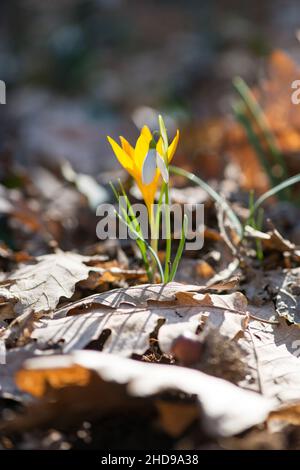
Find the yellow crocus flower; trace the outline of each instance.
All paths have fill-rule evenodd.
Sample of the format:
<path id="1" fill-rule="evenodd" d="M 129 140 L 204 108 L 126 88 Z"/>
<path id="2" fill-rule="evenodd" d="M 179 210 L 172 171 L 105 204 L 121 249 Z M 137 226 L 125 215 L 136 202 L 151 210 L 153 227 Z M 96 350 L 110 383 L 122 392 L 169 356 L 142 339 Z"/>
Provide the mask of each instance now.
<path id="1" fill-rule="evenodd" d="M 120 137 L 121 146 L 110 137 L 107 137 L 110 144 L 114 152 L 120 163 L 130 175 L 134 178 L 148 209 L 149 219 L 151 219 L 152 213 L 152 207 L 159 182 L 160 170 L 156 168 L 154 176 L 149 184 L 144 184 L 142 174 L 144 161 L 150 149 L 150 145 L 153 141 L 153 137 L 148 127 L 144 126 L 136 143 L 136 144 L 134 149 L 125 138 Z M 178 129 L 176 135 L 171 144 L 169 145 L 167 154 L 168 158 L 168 164 L 172 160 L 178 144 L 179 136 L 179 132 Z M 156 152 L 163 158 L 163 152 L 162 139 L 160 138 L 156 145 Z"/>

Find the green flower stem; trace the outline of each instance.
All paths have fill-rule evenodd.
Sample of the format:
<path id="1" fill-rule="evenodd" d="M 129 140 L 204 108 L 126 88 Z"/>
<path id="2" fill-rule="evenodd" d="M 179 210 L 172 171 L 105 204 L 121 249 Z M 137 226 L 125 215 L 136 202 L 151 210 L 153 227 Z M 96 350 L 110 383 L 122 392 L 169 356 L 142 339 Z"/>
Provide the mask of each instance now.
<path id="1" fill-rule="evenodd" d="M 258 222 L 256 219 L 253 209 L 254 207 L 254 190 L 251 190 L 249 194 L 249 216 L 245 225 L 249 225 L 255 229 L 256 230 L 261 230 L 262 220 Z M 257 259 L 260 261 L 264 260 L 263 259 L 263 251 L 261 241 L 256 238 L 255 240 L 256 246 L 256 251 Z"/>
<path id="2" fill-rule="evenodd" d="M 150 220 L 151 238 L 151 245 L 153 249 L 157 252 L 158 250 L 158 242 L 160 225 L 161 207 L 162 202 L 164 194 L 164 185 L 162 185 L 160 192 L 160 194 L 157 206 L 157 210 L 154 218 L 154 214 L 153 216 L 151 222 Z"/>
<path id="3" fill-rule="evenodd" d="M 249 195 L 249 216 L 247 220 L 246 224 L 252 226 L 250 227 L 256 228 L 255 218 L 253 209 L 254 207 L 254 190 L 250 190 Z"/>
<path id="4" fill-rule="evenodd" d="M 158 231 L 155 218 L 154 219 L 154 215 L 152 212 L 151 217 L 149 217 L 149 223 L 150 227 L 151 239 L 150 245 L 154 253 L 155 252 L 157 255 L 158 251 L 158 240 L 157 233 Z M 151 264 L 152 270 L 154 273 L 156 262 L 156 260 L 154 256 L 152 256 L 152 262 Z M 163 279 L 160 280 L 163 281 Z"/>
<path id="5" fill-rule="evenodd" d="M 155 259 L 160 275 L 162 281 L 164 278 L 163 268 L 162 267 L 159 259 L 156 252 L 152 249 L 152 248 L 136 231 L 121 215 L 115 210 L 115 213 L 117 216 L 129 229 L 137 238 L 138 239 L 142 241 Z"/>
<path id="6" fill-rule="evenodd" d="M 164 281 L 165 283 L 169 281 L 170 266 L 171 252 L 171 229 L 170 212 L 170 208 L 169 203 L 170 205 L 169 194 L 169 189 L 168 184 L 165 184 L 165 192 L 164 190 L 165 198 L 165 214 L 166 236 L 166 245 L 165 260 Z"/>
<path id="7" fill-rule="evenodd" d="M 136 231 L 142 238 L 142 236 L 139 224 L 137 221 L 131 205 L 126 193 L 120 180 L 119 184 L 126 201 L 127 206 L 129 213 L 132 218 L 132 221 L 124 209 L 123 215 L 129 225 L 133 224 L 133 227 Z M 138 247 L 140 251 L 143 262 L 147 275 L 149 282 L 153 282 L 153 273 L 150 266 L 148 259 L 146 250 L 145 245 L 139 238 L 136 241 Z M 112 189 L 117 201 L 119 201 L 119 195 L 113 184 L 110 181 L 110 185 Z"/>
<path id="8" fill-rule="evenodd" d="M 171 260 L 171 231 L 170 208 L 169 183 L 164 183 L 163 187 L 164 189 L 165 214 L 166 238 L 165 266 L 164 275 L 164 281 L 165 283 L 169 281 L 170 270 Z M 160 114 L 158 118 L 159 122 L 160 133 L 162 140 L 162 145 L 164 162 L 167 169 L 169 172 L 168 149 L 168 137 L 167 132 L 164 121 Z"/>
<path id="9" fill-rule="evenodd" d="M 173 280 L 176 274 L 180 260 L 181 260 L 182 255 L 185 244 L 186 238 L 188 220 L 187 216 L 185 213 L 182 227 L 181 238 L 176 255 L 174 260 L 169 279 L 171 281 Z"/>
<path id="10" fill-rule="evenodd" d="M 129 210 L 130 211 L 133 218 L 132 221 L 130 218 L 124 208 L 122 208 L 123 216 L 127 223 L 127 225 L 134 234 L 133 230 L 138 234 L 140 238 L 136 239 L 136 242 L 141 254 L 143 262 L 147 275 L 149 282 L 153 282 L 153 273 L 150 266 L 147 256 L 147 253 L 145 247 L 145 242 L 142 236 L 141 232 L 140 227 L 136 219 L 131 206 L 128 199 L 128 203 L 130 207 Z"/>
<path id="11" fill-rule="evenodd" d="M 257 229 L 261 231 L 262 229 L 263 221 L 264 211 L 261 207 L 258 211 L 257 217 L 256 220 L 256 225 Z M 262 261 L 264 257 L 263 251 L 262 244 L 261 240 L 256 239 L 256 248 L 257 256 L 258 260 Z"/>

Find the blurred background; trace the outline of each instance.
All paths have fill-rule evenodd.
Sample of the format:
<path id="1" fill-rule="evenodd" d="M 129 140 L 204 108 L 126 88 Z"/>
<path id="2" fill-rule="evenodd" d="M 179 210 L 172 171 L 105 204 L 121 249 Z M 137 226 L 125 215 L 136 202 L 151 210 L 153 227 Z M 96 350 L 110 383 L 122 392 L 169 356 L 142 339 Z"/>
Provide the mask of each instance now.
<path id="1" fill-rule="evenodd" d="M 170 117 L 169 128 L 180 126 L 183 130 L 180 151 L 186 149 L 192 159 L 198 145 L 205 149 L 206 142 L 219 136 L 201 130 L 202 124 L 229 113 L 233 94 L 232 78 L 240 74 L 251 86 L 263 72 L 265 61 L 271 51 L 279 47 L 289 52 L 296 61 L 300 55 L 297 31 L 299 24 L 299 4 L 297 0 L 269 0 L 252 2 L 237 0 L 200 1 L 196 0 L 55 0 L 49 2 L 38 0 L 12 0 L 1 2 L 0 31 L 0 78 L 7 83 L 7 106 L 0 106 L 1 118 L 1 162 L 12 153 L 15 159 L 27 165 L 44 160 L 52 162 L 62 159 L 70 160 L 76 170 L 92 174 L 109 171 L 119 167 L 106 141 L 106 135 L 125 135 L 134 140 L 137 135 L 137 127 L 153 119 L 152 107 Z M 212 177 L 217 168 L 204 170 Z"/>
<path id="2" fill-rule="evenodd" d="M 281 147 L 288 169 L 288 177 L 300 171 L 300 127 L 299 110 L 290 100 L 292 81 L 300 78 L 296 64 L 300 63 L 299 0 L 268 0 L 251 2 L 238 0 L 51 0 L 3 0 L 1 4 L 0 27 L 0 79 L 7 83 L 7 104 L 0 107 L 0 238 L 17 250 L 25 246 L 30 253 L 43 253 L 53 238 L 64 248 L 78 247 L 78 242 L 95 242 L 95 206 L 109 198 L 107 191 L 109 181 L 124 174 L 105 137 L 124 135 L 134 143 L 143 124 L 157 128 L 157 114 L 162 113 L 166 119 L 168 130 L 171 134 L 180 127 L 180 143 L 174 162 L 192 170 L 211 184 L 242 212 L 242 205 L 247 207 L 250 188 L 262 192 L 268 188 L 269 182 L 241 127 L 233 120 L 232 103 L 237 97 L 232 84 L 234 77 L 241 76 L 250 87 L 258 87 L 261 104 Z M 189 188 L 174 195 L 178 201 L 209 202 L 207 195 L 199 188 Z M 295 206 L 283 207 L 278 217 L 280 228 L 292 227 L 297 219 Z M 300 225 L 291 237 L 300 241 Z M 77 179 L 78 173 L 91 176 Z M 89 215 L 85 212 L 88 199 Z M 177 188 L 183 182 L 175 181 Z M 261 86 L 266 77 L 269 81 Z"/>

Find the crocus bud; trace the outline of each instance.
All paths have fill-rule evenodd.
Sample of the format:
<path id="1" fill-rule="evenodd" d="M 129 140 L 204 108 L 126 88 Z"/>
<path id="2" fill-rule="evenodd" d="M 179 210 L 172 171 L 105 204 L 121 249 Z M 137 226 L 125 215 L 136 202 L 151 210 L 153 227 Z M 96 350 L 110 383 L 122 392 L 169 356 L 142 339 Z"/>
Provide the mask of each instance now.
<path id="1" fill-rule="evenodd" d="M 144 160 L 142 170 L 142 183 L 146 185 L 150 184 L 153 180 L 155 176 L 156 170 L 157 161 L 156 156 L 156 150 L 154 149 L 150 149 L 147 154 Z"/>
<path id="2" fill-rule="evenodd" d="M 169 181 L 169 173 L 164 160 L 163 157 L 161 157 L 159 153 L 157 153 L 156 162 L 157 163 L 157 167 L 160 171 L 163 179 L 167 184 Z"/>

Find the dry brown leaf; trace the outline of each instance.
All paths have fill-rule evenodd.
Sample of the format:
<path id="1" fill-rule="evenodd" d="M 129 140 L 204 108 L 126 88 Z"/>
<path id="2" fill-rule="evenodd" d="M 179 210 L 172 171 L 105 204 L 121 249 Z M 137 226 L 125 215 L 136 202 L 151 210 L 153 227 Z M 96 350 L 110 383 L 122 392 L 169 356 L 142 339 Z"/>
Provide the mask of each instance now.
<path id="1" fill-rule="evenodd" d="M 130 281 L 133 282 L 137 282 L 141 283 L 147 281 L 147 276 L 145 271 L 141 269 L 140 270 L 132 269 L 125 269 L 120 267 L 116 265 L 117 266 L 105 267 L 93 267 L 88 278 L 80 282 L 80 287 L 84 289 L 94 290 L 106 283 L 108 283 L 117 287 L 121 285 Z"/>
<path id="2" fill-rule="evenodd" d="M 14 379 L 14 375 L 22 366 L 25 360 L 33 357 L 34 353 L 34 345 L 30 345 L 25 347 L 15 348 L 6 352 L 5 359 L 5 364 L 0 364 L 0 395 L 2 399 L 3 397 L 10 398 L 14 398 L 18 400 L 25 397 L 23 395 L 17 387 Z"/>
<path id="3" fill-rule="evenodd" d="M 270 250 L 274 250 L 277 251 L 282 252 L 289 251 L 287 252 L 293 251 L 296 249 L 295 245 L 288 240 L 283 238 L 277 229 L 274 228 L 272 231 L 265 233 L 261 231 L 252 228 L 251 226 L 247 225 L 245 228 L 245 233 L 249 238 L 253 238 L 258 239 L 262 242 L 263 246 Z"/>
<path id="4" fill-rule="evenodd" d="M 194 422 L 198 419 L 199 415 L 199 411 L 195 405 L 196 404 L 187 403 L 183 401 L 181 402 L 175 402 L 164 400 L 156 400 L 155 403 L 156 407 L 158 410 L 160 425 L 170 436 L 174 437 L 178 437 Z"/>
<path id="5" fill-rule="evenodd" d="M 15 316 L 26 313 L 45 311 L 51 311 L 56 307 L 61 297 L 71 298 L 75 290 L 75 284 L 89 276 L 90 268 L 84 264 L 86 258 L 73 253 L 58 252 L 54 254 L 46 255 L 38 257 L 35 262 L 28 263 L 23 265 L 10 275 L 1 283 L 0 290 L 0 298 L 4 300 L 10 300 L 14 305 Z"/>
<path id="6" fill-rule="evenodd" d="M 246 360 L 251 375 L 248 379 L 245 385 L 269 397 L 276 398 L 279 402 L 286 403 L 296 400 L 300 400 L 300 329 L 295 325 L 287 325 L 285 321 L 281 321 L 279 325 L 275 325 L 259 322 L 254 320 L 250 322 L 249 327 L 245 332 L 244 337 L 239 340 L 240 344 L 247 353 Z"/>
<path id="7" fill-rule="evenodd" d="M 266 271 L 255 271 L 252 276 L 248 278 L 246 283 L 242 285 L 242 289 L 245 293 L 250 304 L 254 304 L 258 307 L 264 307 L 262 314 L 257 312 L 258 316 L 265 318 L 263 313 L 266 308 L 269 309 L 270 303 L 273 303 L 274 314 L 286 318 L 290 323 L 300 324 L 299 308 L 300 302 L 300 291 L 299 287 L 300 277 L 300 268 L 294 268 L 292 269 L 281 269 Z"/>
<path id="8" fill-rule="evenodd" d="M 279 409 L 272 412 L 269 417 L 269 422 L 276 421 L 292 424 L 299 426 L 300 424 L 300 403 L 296 402 L 289 405 L 280 407 Z"/>
<path id="9" fill-rule="evenodd" d="M 87 280 L 91 271 L 96 275 L 99 283 L 107 271 L 107 269 L 88 265 L 92 257 L 86 257 L 75 253 L 58 251 L 58 253 L 40 256 L 30 262 L 22 264 L 19 268 L 5 278 L 0 285 L 0 303 L 10 302 L 10 309 L 6 309 L 0 313 L 0 317 L 5 318 L 13 318 L 19 315 L 40 312 L 48 312 L 55 309 L 61 298 L 69 299 L 74 293 L 76 284 L 80 281 Z M 129 275 L 138 277 L 142 273 L 127 271 L 116 267 L 111 269 L 111 275 L 114 279 Z M 106 258 L 97 256 L 98 262 Z"/>
<path id="10" fill-rule="evenodd" d="M 166 285 L 147 285 L 121 289 L 94 295 L 80 301 L 74 302 L 63 308 L 53 311 L 52 318 L 48 316 L 20 316 L 16 325 L 5 330 L 1 341 L 5 340 L 8 348 L 7 355 L 6 374 L 0 378 L 0 395 L 7 393 L 16 394 L 11 378 L 13 371 L 17 370 L 23 360 L 34 355 L 49 354 L 59 351 L 67 352 L 85 347 L 102 348 L 108 352 L 128 356 L 133 353 L 142 354 L 151 346 L 154 331 L 162 350 L 168 352 L 174 339 L 186 331 L 195 333 L 200 324 L 219 328 L 221 334 L 234 338 L 245 326 L 247 302 L 241 293 L 227 295 L 207 294 L 207 287 L 171 283 Z M 226 284 L 222 283 L 215 286 L 216 291 L 232 287 L 236 281 L 232 281 Z M 197 295 L 195 291 L 204 292 Z M 89 345 L 95 340 L 95 345 Z"/>
<path id="11" fill-rule="evenodd" d="M 300 277 L 300 268 L 295 268 L 291 269 L 279 269 L 257 274 L 255 278 L 243 286 L 245 292 L 249 301 L 259 305 L 263 305 L 269 301 L 273 302 L 277 314 L 292 323 L 300 324 L 299 305 L 300 307 L 300 291 L 299 287 Z"/>
<path id="12" fill-rule="evenodd" d="M 65 353 L 86 347 L 90 342 L 98 339 L 103 332 L 110 332 L 103 346 L 103 351 L 128 356 L 134 353 L 143 354 L 150 346 L 150 335 L 158 329 L 158 342 L 162 351 L 166 352 L 170 351 L 173 340 L 187 331 L 195 333 L 201 322 L 218 329 L 222 335 L 233 338 L 244 329 L 247 316 L 247 300 L 240 292 L 225 295 L 202 293 L 195 294 L 193 291 L 206 289 L 198 286 L 188 286 L 175 283 L 164 285 L 146 285 L 117 290 L 92 296 L 55 312 L 53 319 L 43 318 L 36 322 L 31 338 L 35 340 L 37 347 L 43 349 L 59 345 L 61 349 Z"/>
<path id="13" fill-rule="evenodd" d="M 207 287 L 176 283 L 175 281 L 167 284 L 149 284 L 139 285 L 127 288 L 117 289 L 111 290 L 107 292 L 93 295 L 81 301 L 72 303 L 72 306 L 90 304 L 91 302 L 100 304 L 100 305 L 112 308 L 117 308 L 123 305 L 128 305 L 134 307 L 147 307 L 148 301 L 152 300 L 154 301 L 175 300 L 175 294 L 179 291 L 198 292 L 207 291 Z M 68 314 L 69 306 L 58 310 L 54 313 L 54 318 L 64 317 Z M 211 289 L 215 288 L 213 285 Z"/>
<path id="14" fill-rule="evenodd" d="M 275 301 L 275 305 L 277 313 L 282 317 L 295 324 L 300 325 L 300 316 L 299 312 L 300 300 L 300 290 L 299 286 L 300 274 L 300 268 L 294 268 L 296 269 L 287 270 L 276 273 L 276 276 L 273 276 L 271 281 L 272 285 L 273 292 L 276 292 Z"/>
<path id="15" fill-rule="evenodd" d="M 101 400 L 98 399 L 98 414 L 105 414 L 126 404 L 126 397 L 158 399 L 162 393 L 171 392 L 185 393 L 189 396 L 195 396 L 201 423 L 209 434 L 220 436 L 230 436 L 241 432 L 255 425 L 265 421 L 268 415 L 274 408 L 274 401 L 265 398 L 252 392 L 244 390 L 224 380 L 215 378 L 195 370 L 174 366 L 149 364 L 92 351 L 82 351 L 66 356 L 56 356 L 44 358 L 37 358 L 27 361 L 23 369 L 17 373 L 16 378 L 17 384 L 22 390 L 39 397 L 45 394 L 52 402 L 57 401 L 66 396 L 66 392 L 69 388 L 69 400 L 70 408 L 65 410 L 66 414 L 74 410 L 72 402 L 76 396 L 76 389 L 81 391 L 81 405 L 86 413 L 89 408 L 94 407 L 96 403 L 93 398 L 101 393 Z M 161 416 L 161 421 L 165 428 L 169 428 L 172 416 L 175 411 L 173 407 L 165 408 Z M 194 407 L 184 425 L 189 425 L 195 418 Z M 185 408 L 177 407 L 176 414 L 185 413 Z M 16 424 L 24 426 L 26 415 Z M 161 409 L 159 400 L 156 408 Z M 80 405 L 76 411 L 81 411 Z M 89 394 L 92 387 L 93 393 Z"/>

